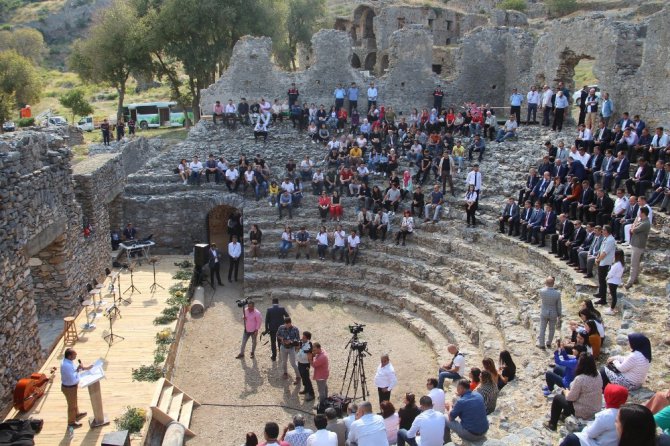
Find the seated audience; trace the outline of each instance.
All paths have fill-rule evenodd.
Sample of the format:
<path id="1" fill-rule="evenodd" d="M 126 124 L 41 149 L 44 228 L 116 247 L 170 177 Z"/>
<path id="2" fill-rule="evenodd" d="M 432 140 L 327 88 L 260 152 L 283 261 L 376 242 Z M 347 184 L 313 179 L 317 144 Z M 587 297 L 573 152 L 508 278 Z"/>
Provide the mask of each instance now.
<path id="1" fill-rule="evenodd" d="M 399 427 L 400 418 L 393 405 L 390 401 L 384 401 L 380 404 L 381 410 L 381 414 L 384 420 L 385 427 L 386 431 L 387 439 L 390 445 L 394 444 L 397 442 Z"/>
<path id="2" fill-rule="evenodd" d="M 480 376 L 481 382 L 474 391 L 482 395 L 485 405 L 487 415 L 492 413 L 495 409 L 499 391 L 498 387 L 494 381 L 491 373 L 486 370 L 482 371 Z"/>
<path id="3" fill-rule="evenodd" d="M 458 399 L 453 406 L 448 403 L 446 409 L 448 411 L 445 432 L 444 443 L 451 442 L 451 431 L 455 432 L 463 441 L 476 442 L 484 440 L 489 427 L 488 420 L 486 414 L 486 408 L 483 397 L 479 394 L 469 390 L 469 381 L 462 379 L 457 382 L 456 392 Z"/>
<path id="4" fill-rule="evenodd" d="M 628 335 L 629 346 L 632 352 L 625 356 L 613 356 L 607 359 L 607 365 L 600 370 L 604 386 L 609 383 L 619 384 L 630 390 L 637 390 L 645 382 L 652 358 L 651 345 L 649 339 L 644 335 L 640 333 L 632 333 Z"/>

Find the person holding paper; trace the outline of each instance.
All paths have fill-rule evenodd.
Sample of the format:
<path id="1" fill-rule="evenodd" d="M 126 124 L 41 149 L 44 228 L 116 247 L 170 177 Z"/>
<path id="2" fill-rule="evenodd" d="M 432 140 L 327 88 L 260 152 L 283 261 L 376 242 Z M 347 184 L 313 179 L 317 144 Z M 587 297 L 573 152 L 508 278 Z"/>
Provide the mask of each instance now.
<path id="1" fill-rule="evenodd" d="M 92 369 L 93 365 L 83 366 L 80 359 L 77 363 L 77 353 L 72 347 L 65 350 L 63 361 L 61 364 L 61 378 L 62 384 L 61 389 L 66 398 L 68 409 L 68 426 L 72 428 L 77 428 L 83 426 L 78 421 L 86 416 L 87 412 L 78 412 L 77 392 L 79 383 L 79 372 Z"/>

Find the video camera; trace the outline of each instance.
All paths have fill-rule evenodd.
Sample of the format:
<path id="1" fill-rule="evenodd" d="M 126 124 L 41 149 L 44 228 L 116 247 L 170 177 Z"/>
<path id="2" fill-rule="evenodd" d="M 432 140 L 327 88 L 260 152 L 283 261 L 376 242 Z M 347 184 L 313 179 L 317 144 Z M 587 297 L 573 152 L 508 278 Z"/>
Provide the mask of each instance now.
<path id="1" fill-rule="evenodd" d="M 352 341 L 351 346 L 351 350 L 354 350 L 360 353 L 367 352 L 369 353 L 367 349 L 367 342 Z"/>
<path id="2" fill-rule="evenodd" d="M 354 322 L 354 324 L 353 325 L 349 325 L 349 329 L 351 334 L 356 335 L 363 332 L 365 325 L 363 324 L 359 324 Z"/>
<path id="3" fill-rule="evenodd" d="M 236 300 L 236 303 L 239 308 L 242 308 L 249 304 L 250 302 L 249 298 L 245 298 L 245 299 Z"/>

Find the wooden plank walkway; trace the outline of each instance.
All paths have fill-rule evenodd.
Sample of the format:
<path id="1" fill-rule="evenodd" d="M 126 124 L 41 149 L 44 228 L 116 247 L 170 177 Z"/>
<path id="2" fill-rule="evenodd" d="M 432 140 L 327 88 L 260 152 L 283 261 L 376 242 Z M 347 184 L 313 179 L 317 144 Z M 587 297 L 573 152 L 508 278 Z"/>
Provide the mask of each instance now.
<path id="1" fill-rule="evenodd" d="M 126 293 L 121 296 L 132 302 L 121 306 L 121 317 L 114 320 L 113 333 L 126 337 L 109 346 L 103 336 L 109 333 L 109 320 L 100 314 L 96 320 L 96 328 L 88 332 L 81 330 L 87 319 L 83 310 L 77 317 L 76 322 L 79 339 L 73 347 L 84 364 L 88 365 L 100 358 L 104 360 L 106 378 L 101 381 L 104 411 L 112 423 L 101 428 L 89 429 L 88 418 L 82 420 L 83 426 L 75 430 L 72 438 L 67 431 L 67 408 L 65 399 L 60 389 L 60 366 L 65 348 L 61 339 L 42 367 L 41 372 L 47 374 L 50 367 L 58 367 L 54 382 L 49 384 L 47 391 L 29 413 L 19 414 L 19 418 L 40 418 L 44 420 L 44 427 L 41 433 L 34 437 L 37 446 L 71 445 L 99 445 L 105 433 L 116 430 L 113 420 L 122 414 L 127 406 L 145 408 L 149 412 L 149 406 L 156 383 L 132 382 L 131 369 L 153 363 L 156 333 L 167 327 L 174 328 L 176 321 L 166 326 L 155 326 L 152 321 L 161 312 L 169 295 L 168 290 L 176 281 L 171 278 L 179 268 L 173 264 L 191 258 L 183 256 L 159 256 L 160 261 L 156 265 L 156 280 L 164 289 L 158 288 L 155 294 L 151 294 L 150 287 L 153 282 L 152 264 L 143 261 L 134 271 L 134 283 L 140 293 Z M 87 389 L 79 389 L 78 395 L 79 409 L 92 417 L 92 409 Z M 130 285 L 130 272 L 123 272 L 121 276 L 121 288 L 123 293 Z M 102 291 L 106 301 L 111 302 L 111 296 L 106 288 Z M 17 418 L 17 412 L 12 409 L 7 418 Z"/>

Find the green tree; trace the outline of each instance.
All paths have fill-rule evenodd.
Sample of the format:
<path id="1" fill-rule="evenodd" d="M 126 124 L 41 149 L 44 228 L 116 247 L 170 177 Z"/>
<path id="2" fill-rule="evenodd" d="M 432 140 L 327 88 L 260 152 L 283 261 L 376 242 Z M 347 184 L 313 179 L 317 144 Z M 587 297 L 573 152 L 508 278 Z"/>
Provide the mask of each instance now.
<path id="1" fill-rule="evenodd" d="M 20 28 L 9 31 L 7 30 L 0 31 L 0 50 L 13 50 L 22 56 L 30 60 L 35 64 L 39 64 L 42 60 L 46 50 L 44 39 L 42 35 L 38 30 L 31 28 Z"/>
<path id="2" fill-rule="evenodd" d="M 144 40 L 146 32 L 135 10 L 124 0 L 116 0 L 111 6 L 100 13 L 95 23 L 89 31 L 89 37 L 74 42 L 69 62 L 70 68 L 78 74 L 83 81 L 102 83 L 109 85 L 117 90 L 118 94 L 117 119 L 122 117 L 127 82 L 132 73 L 150 72 L 152 68 L 151 57 Z"/>
<path id="3" fill-rule="evenodd" d="M 296 61 L 298 45 L 303 44 L 306 48 L 310 47 L 312 35 L 318 30 L 318 26 L 325 16 L 325 0 L 289 0 L 285 27 L 287 31 L 287 45 L 288 55 L 292 69 L 296 70 Z"/>
<path id="4" fill-rule="evenodd" d="M 40 97 L 42 85 L 38 72 L 34 65 L 30 61 L 13 50 L 7 51 L 0 51 L 0 122 L 4 122 L 12 113 L 16 106 L 38 101 Z"/>
<path id="5" fill-rule="evenodd" d="M 76 115 L 81 117 L 89 115 L 93 113 L 94 109 L 85 97 L 84 92 L 80 89 L 74 89 L 66 93 L 59 98 L 59 101 L 62 106 L 70 110 L 72 114 L 72 121 L 74 124 Z"/>
<path id="6" fill-rule="evenodd" d="M 159 66 L 159 73 L 167 76 L 171 83 L 174 98 L 182 101 L 187 97 L 191 98 L 195 121 L 200 117 L 199 106 L 201 90 L 209 86 L 228 63 L 234 44 L 241 37 L 247 34 L 272 34 L 272 30 L 277 22 L 273 20 L 272 0 L 181 0 L 148 1 L 138 0 L 146 14 L 150 46 Z M 188 78 L 183 82 L 177 75 L 177 63 Z M 186 92 L 182 92 L 182 87 L 187 88 Z"/>

